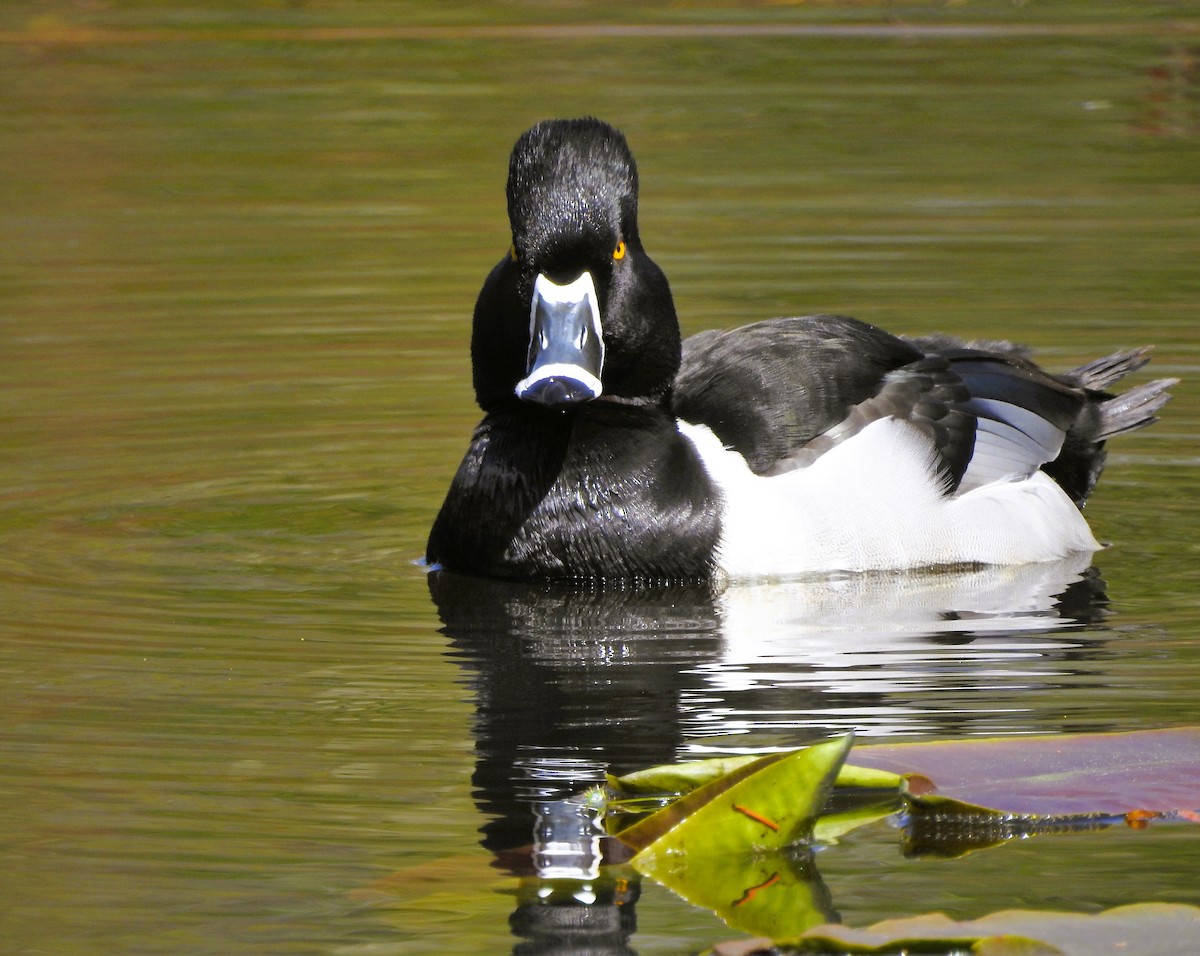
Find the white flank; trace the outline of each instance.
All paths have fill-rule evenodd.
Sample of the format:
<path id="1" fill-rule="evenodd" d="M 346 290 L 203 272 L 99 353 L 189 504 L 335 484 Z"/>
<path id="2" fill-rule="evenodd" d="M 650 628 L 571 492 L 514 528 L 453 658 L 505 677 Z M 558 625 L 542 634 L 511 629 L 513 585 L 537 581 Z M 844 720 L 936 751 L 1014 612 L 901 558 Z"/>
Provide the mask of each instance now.
<path id="1" fill-rule="evenodd" d="M 1071 554 L 1095 552 L 1100 547 L 1077 508 L 1052 479 L 1040 472 L 1015 480 L 998 480 L 950 498 L 942 494 L 932 465 L 934 452 L 925 435 L 908 423 L 888 418 L 872 423 L 856 436 L 834 447 L 805 468 L 770 477 L 754 475 L 741 455 L 724 447 L 708 427 L 679 422 L 679 430 L 695 445 L 704 466 L 724 497 L 719 564 L 734 579 L 787 576 L 836 571 L 895 570 L 967 563 L 1012 564 L 1057 560 Z"/>

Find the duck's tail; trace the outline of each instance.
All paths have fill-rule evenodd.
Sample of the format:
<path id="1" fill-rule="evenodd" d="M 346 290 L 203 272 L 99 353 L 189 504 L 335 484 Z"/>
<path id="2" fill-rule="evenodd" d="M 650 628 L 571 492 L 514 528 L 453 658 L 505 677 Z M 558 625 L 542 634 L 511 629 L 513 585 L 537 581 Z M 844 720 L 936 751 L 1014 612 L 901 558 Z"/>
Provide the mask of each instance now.
<path id="1" fill-rule="evenodd" d="M 1157 414 L 1171 398 L 1168 390 L 1180 381 L 1176 377 L 1152 380 L 1118 395 L 1095 396 L 1100 400 L 1095 404 L 1097 416 L 1093 441 L 1102 441 L 1149 425 L 1157 421 Z M 1149 362 L 1151 347 L 1144 347 L 1112 354 L 1085 364 L 1062 377 L 1075 384 L 1092 392 L 1102 392 L 1127 375 L 1142 368 Z"/>
<path id="2" fill-rule="evenodd" d="M 1103 467 L 1106 455 L 1104 444 L 1108 439 L 1145 427 L 1157 421 L 1157 414 L 1171 397 L 1168 390 L 1179 382 L 1177 378 L 1156 379 L 1114 396 L 1106 391 L 1111 385 L 1148 364 L 1151 348 L 1144 347 L 1115 353 L 1092 361 L 1060 377 L 1066 381 L 1089 392 L 1089 402 L 1069 432 L 1059 457 L 1044 468 L 1071 496 L 1081 509 L 1093 490 Z"/>
<path id="3" fill-rule="evenodd" d="M 1101 425 L 1099 439 L 1103 440 L 1147 426 L 1157 421 L 1157 414 L 1171 398 L 1168 389 L 1180 382 L 1176 377 L 1151 381 L 1106 400 L 1100 405 Z"/>
<path id="4" fill-rule="evenodd" d="M 1140 348 L 1122 351 L 1091 361 L 1061 376 L 1076 386 L 1092 390 L 1104 390 L 1124 377 L 1144 367 L 1149 361 L 1152 347 L 1146 346 Z"/>

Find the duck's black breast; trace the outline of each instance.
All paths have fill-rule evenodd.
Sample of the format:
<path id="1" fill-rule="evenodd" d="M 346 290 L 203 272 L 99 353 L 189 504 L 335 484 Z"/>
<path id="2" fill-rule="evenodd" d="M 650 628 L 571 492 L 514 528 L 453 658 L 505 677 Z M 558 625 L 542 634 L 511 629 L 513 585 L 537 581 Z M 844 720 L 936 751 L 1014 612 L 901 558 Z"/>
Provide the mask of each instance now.
<path id="1" fill-rule="evenodd" d="M 494 577 L 529 580 L 696 581 L 711 578 L 720 534 L 719 498 L 691 445 L 662 408 L 598 401 L 567 413 L 529 410 L 517 405 L 490 413 L 478 427 L 429 537 L 427 559 L 449 570 Z"/>

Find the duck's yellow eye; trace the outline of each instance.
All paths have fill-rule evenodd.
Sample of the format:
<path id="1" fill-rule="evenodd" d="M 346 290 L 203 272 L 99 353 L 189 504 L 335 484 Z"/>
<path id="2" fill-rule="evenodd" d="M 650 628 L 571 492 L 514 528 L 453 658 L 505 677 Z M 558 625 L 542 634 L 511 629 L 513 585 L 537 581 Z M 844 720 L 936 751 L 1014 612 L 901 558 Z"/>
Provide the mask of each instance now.
<path id="1" fill-rule="evenodd" d="M 518 254 L 515 245 L 510 245 L 510 248 L 508 252 L 510 258 L 512 262 L 518 262 Z"/>
<path id="2" fill-rule="evenodd" d="M 626 245 L 623 241 L 619 241 L 613 252 L 613 259 L 618 261 L 624 258 L 626 251 Z"/>

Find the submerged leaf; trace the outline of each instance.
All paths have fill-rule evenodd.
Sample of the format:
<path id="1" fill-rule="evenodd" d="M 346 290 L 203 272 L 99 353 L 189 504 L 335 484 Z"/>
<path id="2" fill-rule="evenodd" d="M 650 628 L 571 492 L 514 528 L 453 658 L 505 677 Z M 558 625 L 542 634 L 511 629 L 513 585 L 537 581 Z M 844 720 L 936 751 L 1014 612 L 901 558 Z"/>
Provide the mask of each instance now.
<path id="1" fill-rule="evenodd" d="M 1001 845 L 1012 840 L 1047 834 L 1078 833 L 1101 830 L 1123 821 L 1123 818 L 1101 815 L 1078 815 L 1066 817 L 1014 815 L 934 796 L 906 800 L 907 818 L 903 827 L 903 851 L 905 856 L 933 856 L 943 858 L 954 858 L 979 850 Z"/>

